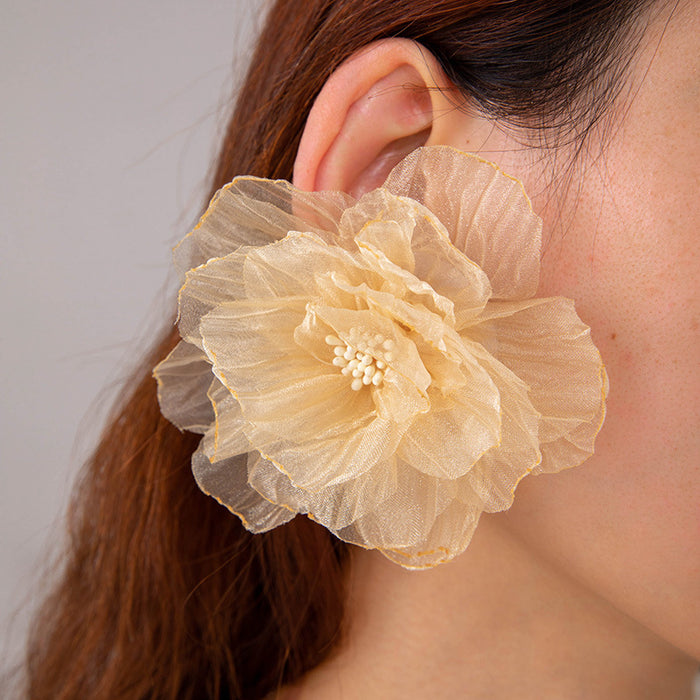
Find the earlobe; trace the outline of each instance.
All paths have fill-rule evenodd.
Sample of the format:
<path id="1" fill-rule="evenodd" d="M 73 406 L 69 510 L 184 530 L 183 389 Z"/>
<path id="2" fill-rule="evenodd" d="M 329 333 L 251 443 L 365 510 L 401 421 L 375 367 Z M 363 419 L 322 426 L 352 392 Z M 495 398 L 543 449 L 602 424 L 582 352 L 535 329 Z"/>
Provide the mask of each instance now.
<path id="1" fill-rule="evenodd" d="M 415 148 L 428 143 L 448 143 L 455 140 L 456 124 L 466 117 L 448 97 L 455 91 L 431 53 L 414 42 L 402 39 L 386 39 L 364 48 L 339 67 L 328 80 L 314 103 L 303 134 L 294 168 L 294 184 L 304 190 L 341 190 L 357 196 L 381 184 L 392 167 Z"/>

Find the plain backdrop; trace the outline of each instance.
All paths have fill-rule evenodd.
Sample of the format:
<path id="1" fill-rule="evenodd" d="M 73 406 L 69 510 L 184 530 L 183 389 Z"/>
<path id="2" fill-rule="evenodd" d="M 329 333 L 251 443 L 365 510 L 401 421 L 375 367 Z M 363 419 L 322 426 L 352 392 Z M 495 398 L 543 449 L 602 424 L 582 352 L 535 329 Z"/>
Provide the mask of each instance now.
<path id="1" fill-rule="evenodd" d="M 39 571 L 62 534 L 62 519 L 73 478 L 96 439 L 118 383 L 147 348 L 148 341 L 174 310 L 175 287 L 169 250 L 193 225 L 205 200 L 207 176 L 235 87 L 243 74 L 262 11 L 262 0 L 157 0 L 113 3 L 88 0 L 0 0 L 0 355 L 2 371 L 0 377 L 0 649 L 5 667 L 21 648 Z"/>

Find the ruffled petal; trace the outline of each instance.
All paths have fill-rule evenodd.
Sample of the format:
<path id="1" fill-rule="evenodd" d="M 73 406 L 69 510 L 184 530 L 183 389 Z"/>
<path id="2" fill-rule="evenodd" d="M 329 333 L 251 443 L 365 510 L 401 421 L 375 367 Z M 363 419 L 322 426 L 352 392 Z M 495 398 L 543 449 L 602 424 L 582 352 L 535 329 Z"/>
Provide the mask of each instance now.
<path id="1" fill-rule="evenodd" d="M 198 347 L 202 347 L 200 324 L 201 318 L 222 303 L 239 300 L 245 298 L 245 290 L 243 284 L 243 267 L 246 255 L 246 248 L 221 258 L 212 259 L 207 263 L 187 273 L 178 296 L 178 328 L 182 337 Z"/>
<path id="2" fill-rule="evenodd" d="M 240 518 L 244 526 L 253 533 L 259 533 L 271 530 L 289 521 L 295 516 L 296 512 L 266 500 L 247 483 L 246 455 L 242 455 L 213 463 L 207 458 L 203 444 L 192 456 L 192 470 L 198 485 L 203 492 L 210 495 Z"/>
<path id="3" fill-rule="evenodd" d="M 316 493 L 325 488 L 356 479 L 377 465 L 392 458 L 402 435 L 400 427 L 391 421 L 377 416 L 368 416 L 363 420 L 344 425 L 348 431 L 330 438 L 308 439 L 298 443 L 293 439 L 282 439 L 264 430 L 265 426 L 252 422 L 246 429 L 246 433 L 259 452 L 289 478 L 295 487 Z"/>
<path id="4" fill-rule="evenodd" d="M 451 243 L 448 232 L 442 224 L 429 210 L 412 200 L 397 197 L 385 190 L 376 190 L 363 196 L 355 206 L 344 215 L 341 226 L 350 218 L 354 226 L 359 226 L 363 219 L 368 222 L 358 232 L 355 239 L 364 257 L 388 281 L 397 281 L 398 291 L 403 286 L 413 294 L 407 299 L 413 303 L 424 303 L 450 321 L 456 316 L 458 327 L 479 313 L 491 295 L 491 287 L 487 276 L 483 271 Z M 390 288 L 391 293 L 396 294 L 395 288 Z M 398 294 L 403 299 L 406 294 Z"/>
<path id="5" fill-rule="evenodd" d="M 470 352 L 489 375 L 500 395 L 501 435 L 500 442 L 481 457 L 464 477 L 468 481 L 472 491 L 480 497 L 482 509 L 491 512 L 507 509 L 512 503 L 517 484 L 541 462 L 538 435 L 540 417 L 530 399 L 527 385 L 504 365 L 475 343 L 470 346 Z"/>
<path id="6" fill-rule="evenodd" d="M 213 430 L 208 431 L 204 440 L 206 444 L 205 452 L 211 461 L 220 461 L 238 455 L 246 453 L 252 448 L 244 432 L 245 423 L 239 403 L 226 387 L 215 379 L 207 394 L 215 414 Z"/>
<path id="7" fill-rule="evenodd" d="M 337 532 L 375 509 L 395 492 L 399 486 L 394 458 L 379 463 L 357 478 L 337 485 L 326 487 L 314 492 L 295 487 L 287 476 L 271 462 L 254 453 L 250 455 L 248 463 L 248 473 L 249 483 L 265 498 L 275 503 L 281 504 L 297 512 L 306 514 L 332 531 Z"/>
<path id="8" fill-rule="evenodd" d="M 608 384 L 601 357 L 590 336 L 590 330 L 579 318 L 570 299 L 559 298 L 533 299 L 527 303 L 498 303 L 487 309 L 489 318 L 469 331 L 472 336 L 478 335 L 497 359 L 510 369 L 528 385 L 530 400 L 541 416 L 539 432 L 543 460 L 534 472 L 554 472 L 580 464 L 593 453 L 594 441 L 603 421 Z"/>
<path id="9" fill-rule="evenodd" d="M 430 411 L 418 417 L 404 436 L 399 449 L 399 457 L 418 471 L 437 478 L 456 479 L 468 473 L 479 459 L 501 441 L 501 397 L 492 379 L 485 370 L 475 363 L 470 368 L 466 385 L 455 391 L 437 390 L 430 392 Z"/>
<path id="10" fill-rule="evenodd" d="M 207 395 L 208 390 L 214 379 L 208 359 L 203 351 L 187 342 L 181 341 L 165 359 L 155 367 L 153 374 L 158 384 L 158 398 L 163 415 L 180 429 L 198 433 L 205 433 L 214 419 L 214 412 Z"/>
<path id="11" fill-rule="evenodd" d="M 388 550 L 423 546 L 436 518 L 454 501 L 458 486 L 454 482 L 440 481 L 420 472 L 401 460 L 397 458 L 396 469 L 399 487 L 375 508 L 337 533 L 342 539 L 364 547 Z"/>
<path id="12" fill-rule="evenodd" d="M 314 233 L 291 232 L 280 241 L 261 248 L 250 250 L 247 255 L 243 271 L 243 281 L 245 288 L 245 296 L 252 299 L 265 299 L 298 296 L 317 297 L 319 293 L 318 278 L 327 275 L 329 270 L 342 270 L 344 275 L 359 282 L 366 278 L 366 271 L 358 266 L 356 257 L 336 245 L 330 246 Z"/>
<path id="13" fill-rule="evenodd" d="M 485 272 L 491 284 L 493 298 L 510 300 L 528 298 L 535 294 L 538 286 L 541 237 L 541 220 L 533 211 L 529 200 L 520 182 L 504 173 L 493 164 L 446 146 L 436 146 L 414 150 L 392 170 L 383 186 L 392 193 L 420 201 L 446 228 L 454 245 Z"/>
<path id="14" fill-rule="evenodd" d="M 212 199 L 208 208 L 197 226 L 174 250 L 174 264 L 183 278 L 185 272 L 213 258 L 225 256 L 241 246 L 263 246 L 283 238 L 290 231 L 304 231 L 315 232 L 331 241 L 335 237 L 341 215 L 355 201 L 351 196 L 338 192 L 306 193 L 283 181 L 272 181 L 254 177 L 239 177 L 217 192 Z"/>

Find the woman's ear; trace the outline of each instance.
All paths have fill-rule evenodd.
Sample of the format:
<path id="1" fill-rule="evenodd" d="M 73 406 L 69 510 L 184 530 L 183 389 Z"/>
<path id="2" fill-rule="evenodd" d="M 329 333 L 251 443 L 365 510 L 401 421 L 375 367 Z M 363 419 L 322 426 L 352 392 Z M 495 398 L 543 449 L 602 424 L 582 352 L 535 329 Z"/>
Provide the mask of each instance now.
<path id="1" fill-rule="evenodd" d="M 339 190 L 358 196 L 380 185 L 394 165 L 411 151 L 422 145 L 445 144 L 467 148 L 466 134 L 476 118 L 459 109 L 464 100 L 447 78 L 433 55 L 417 43 L 404 39 L 386 39 L 367 46 L 342 64 L 329 78 L 314 103 L 302 136 L 294 168 L 294 184 L 305 191 Z"/>

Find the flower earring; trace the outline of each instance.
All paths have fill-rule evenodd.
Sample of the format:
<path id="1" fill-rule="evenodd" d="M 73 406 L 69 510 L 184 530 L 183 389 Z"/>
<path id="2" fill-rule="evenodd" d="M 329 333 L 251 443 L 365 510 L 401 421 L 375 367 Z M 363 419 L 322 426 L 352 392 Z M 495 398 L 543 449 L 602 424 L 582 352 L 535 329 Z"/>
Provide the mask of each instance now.
<path id="1" fill-rule="evenodd" d="M 481 514 L 509 508 L 518 482 L 529 473 L 554 472 L 580 464 L 590 455 L 604 416 L 607 380 L 601 357 L 569 299 L 537 297 L 541 225 L 520 184 L 490 163 L 450 148 L 435 146 L 416 150 L 392 170 L 383 186 L 356 199 L 339 192 L 304 193 L 286 182 L 240 177 L 218 192 L 196 229 L 176 248 L 175 259 L 185 279 L 179 294 L 180 343 L 155 370 L 163 414 L 180 428 L 204 434 L 191 463 L 199 486 L 239 516 L 252 533 L 270 530 L 302 512 L 346 541 L 379 551 L 406 568 L 426 568 L 451 559 L 467 547 Z"/>

